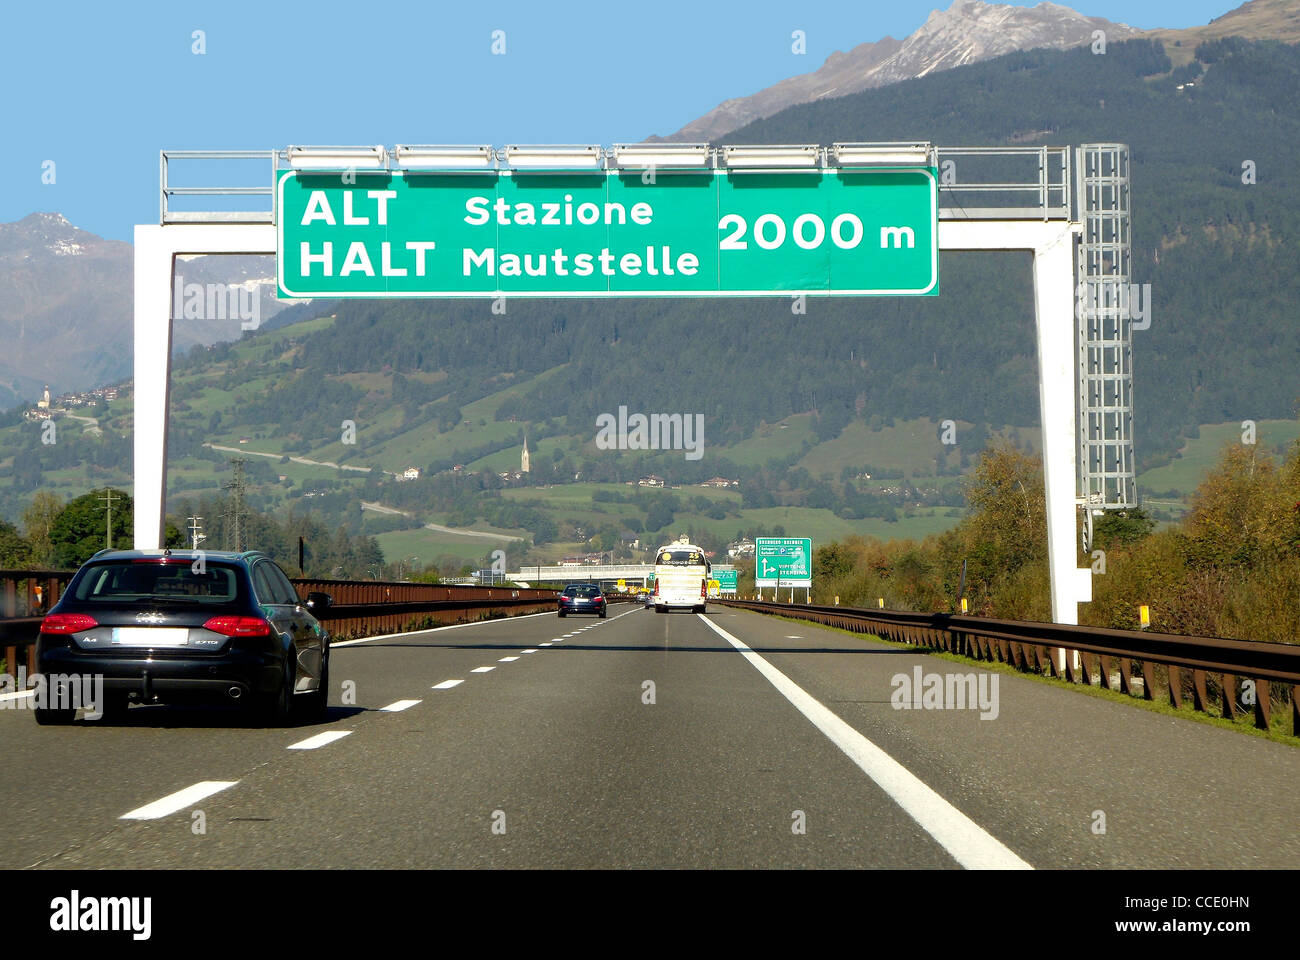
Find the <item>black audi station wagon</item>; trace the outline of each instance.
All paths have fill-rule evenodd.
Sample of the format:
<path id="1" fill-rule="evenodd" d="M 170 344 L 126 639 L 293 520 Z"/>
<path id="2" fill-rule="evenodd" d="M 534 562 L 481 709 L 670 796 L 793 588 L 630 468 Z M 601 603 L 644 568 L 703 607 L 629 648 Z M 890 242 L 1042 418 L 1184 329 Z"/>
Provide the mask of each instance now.
<path id="1" fill-rule="evenodd" d="M 130 704 L 216 700 L 250 705 L 268 725 L 287 722 L 295 710 L 308 717 L 322 717 L 328 700 L 329 635 L 313 615 L 331 604 L 329 594 L 312 593 L 304 603 L 278 564 L 259 552 L 125 551 L 98 552 L 77 571 L 61 598 L 43 620 L 37 642 L 37 668 L 49 687 L 44 705 L 38 700 L 34 711 L 38 724 L 65 724 L 73 721 L 76 710 L 57 695 L 56 685 L 91 676 L 102 679 L 102 714 L 119 716 Z"/>

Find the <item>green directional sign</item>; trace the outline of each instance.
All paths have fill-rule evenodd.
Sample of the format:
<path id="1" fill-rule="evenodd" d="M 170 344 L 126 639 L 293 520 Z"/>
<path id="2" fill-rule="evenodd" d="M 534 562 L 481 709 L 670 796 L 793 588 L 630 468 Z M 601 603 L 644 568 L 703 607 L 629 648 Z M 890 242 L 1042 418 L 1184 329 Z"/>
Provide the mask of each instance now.
<path id="1" fill-rule="evenodd" d="M 811 540 L 807 538 L 755 538 L 755 587 L 811 587 Z"/>
<path id="2" fill-rule="evenodd" d="M 737 592 L 738 584 L 738 571 L 734 569 L 722 570 L 714 568 L 713 575 L 719 583 L 719 591 L 724 594 Z"/>
<path id="3" fill-rule="evenodd" d="M 513 171 L 443 174 L 396 172 L 284 172 L 277 185 L 278 289 L 280 297 L 667 296 L 821 295 L 936 295 L 938 291 L 937 176 L 933 167 L 841 168 L 789 172 L 663 171 L 647 179 L 640 171 L 518 173 Z"/>

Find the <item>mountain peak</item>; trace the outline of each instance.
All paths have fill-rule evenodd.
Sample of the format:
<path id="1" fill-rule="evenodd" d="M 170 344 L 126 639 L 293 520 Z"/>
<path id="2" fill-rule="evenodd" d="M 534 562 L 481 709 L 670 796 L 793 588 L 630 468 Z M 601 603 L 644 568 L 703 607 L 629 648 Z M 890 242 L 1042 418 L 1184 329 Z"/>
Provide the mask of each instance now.
<path id="1" fill-rule="evenodd" d="M 1104 30 L 1109 41 L 1125 39 L 1141 32 L 1127 25 L 1087 16 L 1060 4 L 1043 2 L 1031 8 L 972 0 L 956 0 L 946 9 L 934 9 L 920 27 L 901 42 L 891 37 L 858 45 L 847 53 L 833 52 L 819 70 L 787 79 L 750 96 L 731 99 L 666 138 L 655 138 L 672 142 L 715 141 L 747 124 L 796 104 L 851 94 L 1010 53 L 1040 47 L 1065 48 L 1091 42 L 1094 30 Z"/>
<path id="2" fill-rule="evenodd" d="M 15 222 L 0 223 L 0 258 L 20 255 L 24 260 L 39 252 L 57 256 L 80 256 L 92 247 L 109 242 L 74 225 L 59 212 L 35 212 Z"/>

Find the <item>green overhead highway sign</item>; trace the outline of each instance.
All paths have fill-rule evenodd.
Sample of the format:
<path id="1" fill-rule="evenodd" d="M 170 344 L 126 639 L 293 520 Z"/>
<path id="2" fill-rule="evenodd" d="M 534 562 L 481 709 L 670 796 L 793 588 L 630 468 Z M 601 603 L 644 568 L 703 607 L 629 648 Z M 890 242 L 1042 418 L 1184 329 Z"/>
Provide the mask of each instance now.
<path id="1" fill-rule="evenodd" d="M 831 168 L 802 171 L 661 171 L 647 180 L 640 171 L 546 172 L 497 171 L 446 173 L 289 171 L 277 183 L 278 294 L 282 297 L 652 296 L 837 295 L 938 295 L 937 177 L 934 167 Z"/>
<path id="2" fill-rule="evenodd" d="M 755 538 L 755 587 L 811 587 L 811 538 Z"/>

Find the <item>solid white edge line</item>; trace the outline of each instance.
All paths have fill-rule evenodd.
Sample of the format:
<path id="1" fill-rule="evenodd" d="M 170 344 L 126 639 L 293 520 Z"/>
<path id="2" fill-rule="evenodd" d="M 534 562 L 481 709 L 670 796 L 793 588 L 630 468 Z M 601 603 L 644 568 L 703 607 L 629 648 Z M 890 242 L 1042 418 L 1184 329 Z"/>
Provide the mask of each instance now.
<path id="1" fill-rule="evenodd" d="M 542 616 L 554 616 L 553 612 L 539 613 L 506 618 L 499 618 L 495 620 L 475 621 L 466 623 L 452 624 L 440 627 L 382 635 L 345 641 L 331 642 L 330 648 L 338 648 L 387 639 L 407 637 L 465 627 L 480 626 L 491 623 L 498 623 L 504 620 L 515 621 Z"/>
<path id="2" fill-rule="evenodd" d="M 35 690 L 26 690 L 24 691 L 17 691 L 0 694 L 0 702 L 6 702 L 34 696 Z"/>
<path id="3" fill-rule="evenodd" d="M 402 699 L 381 708 L 381 712 L 401 712 L 422 702 L 420 699 Z"/>
<path id="4" fill-rule="evenodd" d="M 448 679 L 432 686 L 431 689 L 440 690 L 450 689 L 463 683 L 463 679 Z"/>
<path id="5" fill-rule="evenodd" d="M 203 781 L 178 791 L 122 815 L 119 819 L 145 820 L 162 818 L 185 808 L 211 795 L 236 785 L 240 781 Z"/>
<path id="6" fill-rule="evenodd" d="M 351 731 L 326 731 L 286 747 L 291 750 L 311 750 L 320 748 L 350 735 Z"/>
<path id="7" fill-rule="evenodd" d="M 794 706 L 878 785 L 958 862 L 967 869 L 1034 869 L 1030 865 L 941 796 L 876 745 L 814 698 L 745 644 L 701 614 L 696 614 L 707 626 L 730 643 Z"/>

